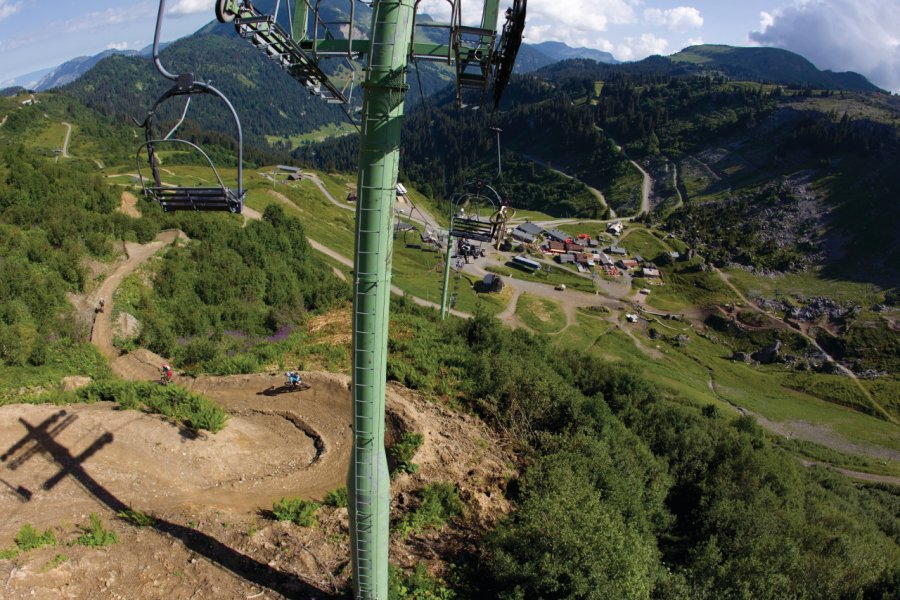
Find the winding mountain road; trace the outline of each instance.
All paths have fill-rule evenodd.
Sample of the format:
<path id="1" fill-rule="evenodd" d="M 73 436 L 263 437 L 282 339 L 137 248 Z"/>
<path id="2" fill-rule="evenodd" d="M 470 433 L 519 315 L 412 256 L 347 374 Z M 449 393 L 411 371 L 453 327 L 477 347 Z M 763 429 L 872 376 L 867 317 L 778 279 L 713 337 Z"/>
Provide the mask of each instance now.
<path id="1" fill-rule="evenodd" d="M 72 131 L 72 124 L 65 122 L 61 123 L 67 128 L 67 132 L 63 142 L 61 153 L 64 158 L 72 158 L 68 153 L 68 147 Z"/>

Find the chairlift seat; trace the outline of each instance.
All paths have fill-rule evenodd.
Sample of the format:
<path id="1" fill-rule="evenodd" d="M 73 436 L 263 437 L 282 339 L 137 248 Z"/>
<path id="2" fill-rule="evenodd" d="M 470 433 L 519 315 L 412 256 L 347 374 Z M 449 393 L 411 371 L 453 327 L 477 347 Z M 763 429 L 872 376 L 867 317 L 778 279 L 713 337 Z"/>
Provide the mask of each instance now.
<path id="1" fill-rule="evenodd" d="M 242 213 L 243 197 L 236 191 L 228 188 L 212 187 L 176 187 L 154 186 L 147 188 L 147 194 L 149 198 L 158 202 L 165 212 L 182 210 L 201 211 L 220 211 L 238 214 Z"/>
<path id="2" fill-rule="evenodd" d="M 482 221 L 475 219 L 456 217 L 452 221 L 449 233 L 450 235 L 459 239 L 465 239 L 483 242 L 488 242 L 492 241 L 495 231 L 495 225 L 489 222 Z"/>

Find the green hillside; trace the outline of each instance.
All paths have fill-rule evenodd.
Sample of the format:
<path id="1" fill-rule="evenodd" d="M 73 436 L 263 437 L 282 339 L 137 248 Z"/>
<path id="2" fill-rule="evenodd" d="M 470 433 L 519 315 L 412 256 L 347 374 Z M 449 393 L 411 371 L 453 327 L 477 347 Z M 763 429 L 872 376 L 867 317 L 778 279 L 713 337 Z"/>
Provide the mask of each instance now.
<path id="1" fill-rule="evenodd" d="M 707 44 L 688 47 L 668 57 L 673 63 L 690 65 L 704 71 L 713 73 L 719 72 L 735 79 L 770 82 L 839 90 L 872 92 L 881 91 L 878 87 L 870 83 L 865 77 L 853 72 L 839 73 L 819 70 L 810 62 L 798 54 L 783 49 L 762 47 L 738 47 Z"/>

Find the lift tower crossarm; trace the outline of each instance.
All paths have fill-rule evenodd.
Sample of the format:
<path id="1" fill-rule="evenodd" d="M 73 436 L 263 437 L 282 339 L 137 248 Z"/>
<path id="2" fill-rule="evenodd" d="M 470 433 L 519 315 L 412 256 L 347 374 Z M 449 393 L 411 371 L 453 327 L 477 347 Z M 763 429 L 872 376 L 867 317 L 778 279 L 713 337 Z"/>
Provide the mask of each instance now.
<path id="1" fill-rule="evenodd" d="M 344 95 L 318 66 L 313 57 L 308 56 L 300 45 L 305 43 L 305 22 L 308 14 L 303 1 L 304 9 L 297 16 L 303 20 L 294 24 L 293 35 L 284 30 L 276 21 L 274 16 L 261 14 L 250 2 L 240 2 L 238 8 L 229 17 L 233 19 L 236 30 L 241 37 L 247 39 L 270 59 L 287 72 L 313 95 L 320 96 L 328 102 L 340 104 L 347 103 L 347 99 Z M 345 54 L 347 50 L 348 41 L 342 39 Z"/>

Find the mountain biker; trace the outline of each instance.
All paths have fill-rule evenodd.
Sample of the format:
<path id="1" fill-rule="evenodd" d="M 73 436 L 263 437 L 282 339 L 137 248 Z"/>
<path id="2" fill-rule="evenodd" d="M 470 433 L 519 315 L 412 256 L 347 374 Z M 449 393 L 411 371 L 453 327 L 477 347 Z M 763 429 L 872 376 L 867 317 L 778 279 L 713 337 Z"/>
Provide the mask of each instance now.
<path id="1" fill-rule="evenodd" d="M 162 375 L 161 379 L 167 384 L 171 383 L 173 375 L 172 367 L 168 364 L 162 364 Z"/>
<path id="2" fill-rule="evenodd" d="M 294 388 L 299 387 L 302 383 L 301 377 L 298 372 L 294 371 L 289 371 L 285 374 L 288 378 L 288 385 Z"/>

